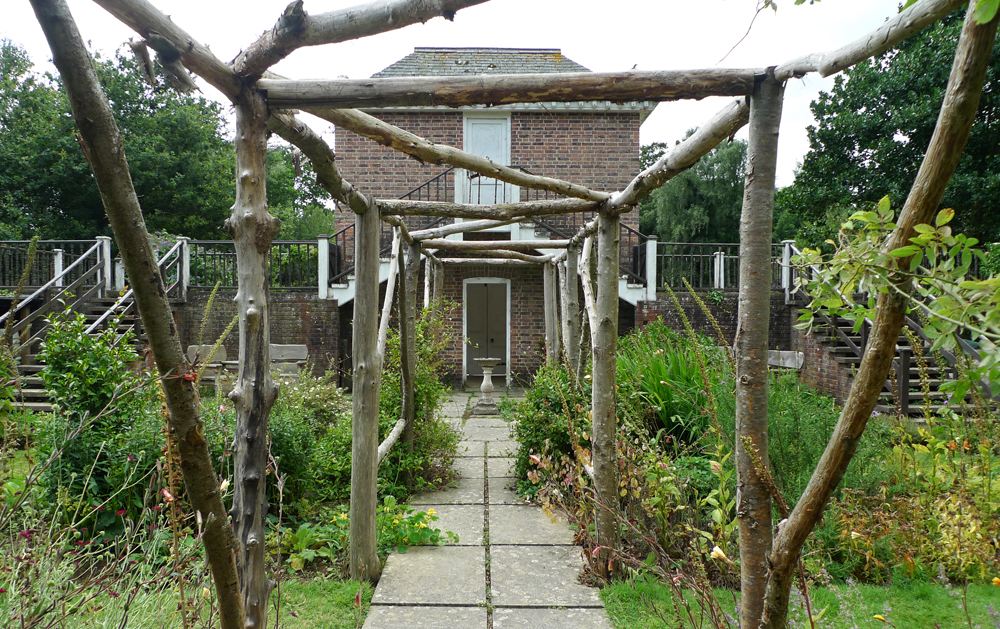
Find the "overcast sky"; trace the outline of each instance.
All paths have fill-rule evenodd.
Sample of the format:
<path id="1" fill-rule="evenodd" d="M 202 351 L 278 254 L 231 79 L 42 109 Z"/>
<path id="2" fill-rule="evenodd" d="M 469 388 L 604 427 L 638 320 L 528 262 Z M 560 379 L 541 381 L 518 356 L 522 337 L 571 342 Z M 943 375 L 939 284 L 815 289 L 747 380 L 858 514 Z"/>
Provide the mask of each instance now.
<path id="1" fill-rule="evenodd" d="M 779 0 L 779 11 L 764 10 L 750 28 L 757 0 L 618 0 L 610 3 L 593 0 L 494 0 L 459 12 L 454 22 L 439 19 L 357 41 L 298 50 L 274 69 L 290 78 L 365 78 L 410 53 L 415 46 L 559 48 L 568 57 L 594 71 L 661 70 L 725 67 L 762 67 L 779 64 L 801 55 L 836 48 L 868 33 L 897 12 L 898 0 L 830 0 L 794 7 L 792 0 Z M 207 45 L 226 62 L 273 24 L 288 0 L 151 0 L 198 41 Z M 813 122 L 808 104 L 833 82 L 810 74 L 805 80 L 792 80 L 786 90 L 779 149 L 778 186 L 791 185 L 795 168 L 809 147 L 805 127 Z M 641 128 L 641 142 L 673 142 L 683 137 L 686 129 L 699 126 L 729 100 L 710 98 L 700 102 L 661 103 Z M 0 36 L 25 47 L 40 70 L 51 70 L 50 53 L 27 0 L 5 0 Z M 89 0 L 68 0 L 82 33 L 95 50 L 110 54 L 135 34 Z M 306 11 L 315 14 L 359 4 L 358 0 L 305 0 Z M 313 118 L 315 128 L 326 133 L 331 125 Z M 207 96 L 222 100 L 219 94 L 200 81 Z M 722 60 L 750 27 L 747 38 Z"/>

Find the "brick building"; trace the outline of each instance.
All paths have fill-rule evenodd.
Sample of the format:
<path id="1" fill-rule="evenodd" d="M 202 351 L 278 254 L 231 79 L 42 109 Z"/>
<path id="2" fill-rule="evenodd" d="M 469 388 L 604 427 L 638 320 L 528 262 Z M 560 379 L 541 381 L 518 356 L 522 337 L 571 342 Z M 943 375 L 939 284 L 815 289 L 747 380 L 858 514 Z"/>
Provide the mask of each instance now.
<path id="1" fill-rule="evenodd" d="M 437 143 L 446 144 L 531 173 L 571 181 L 603 192 L 622 190 L 639 171 L 639 128 L 656 103 L 589 102 L 585 103 L 539 103 L 467 108 L 429 107 L 383 108 L 366 110 L 382 120 Z M 505 362 L 494 372 L 507 374 L 508 382 L 529 377 L 541 363 L 544 340 L 541 269 L 458 265 L 445 267 L 445 297 L 456 305 L 450 318 L 455 343 L 447 355 L 456 381 L 481 372 L 471 359 L 486 354 L 499 355 Z M 334 134 L 339 171 L 361 190 L 380 198 L 400 198 L 485 204 L 553 197 L 445 166 L 426 164 L 339 127 Z M 378 77 L 439 76 L 528 73 L 584 72 L 588 70 L 556 49 L 448 48 L 416 48 L 414 52 L 373 76 Z M 572 215 L 557 217 L 465 235 L 465 239 L 538 239 L 540 253 L 545 253 L 544 240 L 567 237 L 591 217 Z M 331 243 L 344 261 L 342 282 L 349 282 L 353 216 L 345 211 L 338 224 L 338 233 Z M 351 290 L 335 292 L 342 296 L 341 322 L 351 321 Z M 637 251 L 623 238 L 623 264 L 639 263 Z M 638 210 L 622 216 L 623 230 L 638 231 Z M 424 227 L 440 219 L 414 218 L 406 220 L 410 228 Z M 349 352 L 349 326 L 342 326 L 341 347 Z M 622 303 L 634 320 L 635 304 Z"/>

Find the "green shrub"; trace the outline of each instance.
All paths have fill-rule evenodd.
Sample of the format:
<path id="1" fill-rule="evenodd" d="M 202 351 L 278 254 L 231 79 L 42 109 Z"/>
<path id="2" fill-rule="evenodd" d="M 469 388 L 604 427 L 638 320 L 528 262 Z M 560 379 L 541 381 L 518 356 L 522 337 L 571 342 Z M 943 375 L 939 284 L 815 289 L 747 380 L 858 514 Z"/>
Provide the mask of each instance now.
<path id="1" fill-rule="evenodd" d="M 524 400 L 507 412 L 506 418 L 514 423 L 513 431 L 519 445 L 515 458 L 514 472 L 519 482 L 519 492 L 533 496 L 539 487 L 528 480 L 528 474 L 538 466 L 530 457 L 541 456 L 557 461 L 563 456 L 573 454 L 570 422 L 574 422 L 575 433 L 586 435 L 589 431 L 590 425 L 588 412 L 591 405 L 591 388 L 589 378 L 580 383 L 565 365 L 547 363 L 538 370 L 531 388 L 526 391 Z M 590 448 L 589 440 L 585 438 L 580 443 L 581 447 Z"/>
<path id="2" fill-rule="evenodd" d="M 48 501 L 59 503 L 76 523 L 90 522 L 91 533 L 104 530 L 110 533 L 120 528 L 124 517 L 137 517 L 142 508 L 147 475 L 152 471 L 164 442 L 156 386 L 142 386 L 142 377 L 130 368 L 136 357 L 130 333 L 120 337 L 111 329 L 93 337 L 85 333 L 87 323 L 83 315 L 66 310 L 51 317 L 51 328 L 41 348 L 40 357 L 46 365 L 40 374 L 53 400 L 55 412 L 37 425 L 37 447 L 42 460 L 57 455 L 40 480 Z"/>

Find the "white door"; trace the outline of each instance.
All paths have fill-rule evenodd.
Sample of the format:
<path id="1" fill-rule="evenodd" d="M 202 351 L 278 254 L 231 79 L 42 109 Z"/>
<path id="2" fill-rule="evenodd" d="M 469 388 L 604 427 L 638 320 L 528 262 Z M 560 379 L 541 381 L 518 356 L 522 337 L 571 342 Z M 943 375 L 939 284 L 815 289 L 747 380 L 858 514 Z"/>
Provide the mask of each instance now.
<path id="1" fill-rule="evenodd" d="M 464 150 L 475 155 L 487 158 L 500 165 L 510 165 L 510 117 L 498 117 L 466 116 L 464 120 Z M 512 196 L 513 186 L 496 180 L 463 170 L 457 180 L 461 188 L 458 197 L 460 202 L 476 204 L 493 204 L 517 201 Z"/>

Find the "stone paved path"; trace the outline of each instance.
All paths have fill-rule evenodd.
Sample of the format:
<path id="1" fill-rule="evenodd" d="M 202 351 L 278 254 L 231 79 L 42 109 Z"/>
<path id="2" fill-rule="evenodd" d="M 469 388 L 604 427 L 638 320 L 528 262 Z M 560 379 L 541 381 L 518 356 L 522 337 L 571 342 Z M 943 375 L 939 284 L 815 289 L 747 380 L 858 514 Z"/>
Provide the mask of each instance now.
<path id="1" fill-rule="evenodd" d="M 525 504 L 513 493 L 510 451 L 516 447 L 502 418 L 473 416 L 463 425 L 462 415 L 475 398 L 470 392 L 455 392 L 445 408 L 446 418 L 464 432 L 456 465 L 462 476 L 455 487 L 414 497 L 411 503 L 423 511 L 433 507 L 440 518 L 434 526 L 457 533 L 460 540 L 457 545 L 410 548 L 407 553 L 390 555 L 374 595 L 364 629 L 521 629 L 611 629 L 597 590 L 578 584 L 577 577 L 583 567 L 579 548 L 572 546 L 573 536 L 564 520 L 553 524 L 539 507 Z"/>

